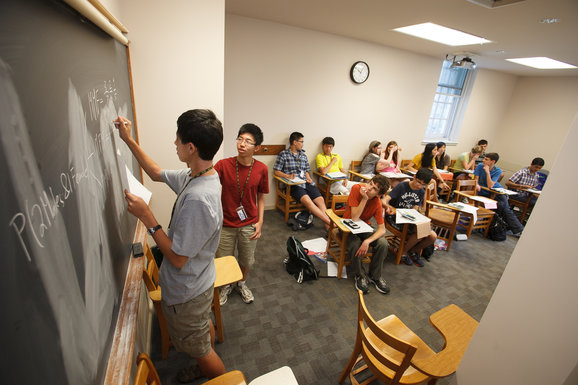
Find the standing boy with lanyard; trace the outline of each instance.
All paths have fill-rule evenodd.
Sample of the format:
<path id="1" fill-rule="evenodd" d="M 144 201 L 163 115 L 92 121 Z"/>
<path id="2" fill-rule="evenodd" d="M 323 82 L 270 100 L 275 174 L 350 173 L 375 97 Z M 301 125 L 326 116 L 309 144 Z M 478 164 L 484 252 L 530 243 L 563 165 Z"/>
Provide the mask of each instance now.
<path id="1" fill-rule="evenodd" d="M 195 359 L 201 372 L 210 379 L 225 373 L 224 364 L 213 348 L 214 340 L 214 328 L 210 318 L 214 283 L 216 275 L 214 257 L 219 241 L 223 217 L 221 203 L 219 178 L 212 165 L 212 159 L 222 143 L 223 134 L 221 123 L 211 110 L 188 110 L 177 119 L 177 133 L 175 142 L 178 159 L 187 164 L 187 168 L 179 170 L 164 170 L 146 154 L 131 136 L 131 122 L 121 116 L 115 120 L 121 138 L 127 145 L 143 169 L 153 181 L 164 182 L 178 195 L 174 205 L 168 231 L 164 232 L 148 205 L 140 198 L 125 190 L 125 196 L 129 211 L 142 221 L 164 255 L 164 260 L 159 271 L 159 283 L 162 288 L 162 307 L 171 340 L 177 350 L 185 352 Z M 180 370 L 177 377 L 180 382 L 191 382 L 201 374 L 190 365 Z"/>
<path id="2" fill-rule="evenodd" d="M 253 158 L 254 152 L 258 151 L 263 139 L 263 133 L 258 126 L 249 123 L 242 126 L 239 131 L 236 142 L 238 156 L 223 159 L 216 163 L 215 168 L 219 175 L 222 187 L 223 225 L 219 246 L 216 255 L 218 257 L 234 255 L 236 245 L 238 252 L 238 257 L 243 277 L 235 286 L 241 295 L 244 302 L 248 304 L 254 302 L 254 297 L 251 291 L 245 284 L 250 267 L 254 264 L 254 257 L 257 241 L 261 236 L 264 215 L 265 195 L 269 192 L 268 181 L 268 169 L 265 164 Z M 224 305 L 233 289 L 232 284 L 221 289 L 220 296 L 220 304 Z"/>

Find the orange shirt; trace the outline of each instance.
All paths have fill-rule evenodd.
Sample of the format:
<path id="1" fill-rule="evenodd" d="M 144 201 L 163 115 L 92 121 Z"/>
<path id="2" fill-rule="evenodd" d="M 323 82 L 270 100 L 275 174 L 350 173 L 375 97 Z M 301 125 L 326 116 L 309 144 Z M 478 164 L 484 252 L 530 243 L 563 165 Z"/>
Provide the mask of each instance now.
<path id="1" fill-rule="evenodd" d="M 379 225 L 384 223 L 383 212 L 380 197 L 376 196 L 366 202 L 365 208 L 359 218 L 369 224 L 371 217 L 375 218 L 377 224 Z M 347 203 L 345 213 L 342 218 L 351 218 L 351 207 L 358 207 L 362 199 L 360 189 L 363 184 L 357 184 L 352 187 Z"/>

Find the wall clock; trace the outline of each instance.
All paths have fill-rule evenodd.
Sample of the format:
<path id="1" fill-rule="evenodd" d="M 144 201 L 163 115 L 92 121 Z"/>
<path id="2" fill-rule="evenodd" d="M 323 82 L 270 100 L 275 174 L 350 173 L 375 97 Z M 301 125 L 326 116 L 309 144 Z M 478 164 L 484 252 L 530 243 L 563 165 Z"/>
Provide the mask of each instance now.
<path id="1" fill-rule="evenodd" d="M 352 66 L 350 72 L 350 76 L 352 81 L 358 84 L 360 84 L 366 81 L 369 75 L 369 68 L 368 64 L 362 61 L 356 61 Z"/>

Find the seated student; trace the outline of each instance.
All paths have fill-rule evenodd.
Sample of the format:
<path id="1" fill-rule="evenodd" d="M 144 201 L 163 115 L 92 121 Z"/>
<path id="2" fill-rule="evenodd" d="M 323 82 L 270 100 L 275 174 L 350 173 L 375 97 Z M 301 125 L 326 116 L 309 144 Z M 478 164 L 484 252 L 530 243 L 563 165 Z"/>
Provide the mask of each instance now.
<path id="1" fill-rule="evenodd" d="M 482 146 L 476 145 L 468 152 L 464 152 L 459 155 L 457 160 L 453 168 L 457 170 L 469 170 L 473 171 L 475 167 L 475 163 L 483 151 Z M 454 178 L 459 179 L 466 179 L 468 174 L 457 171 L 454 174 Z"/>
<path id="2" fill-rule="evenodd" d="M 338 172 L 347 173 L 343 168 L 342 160 L 339 154 L 333 153 L 331 152 L 335 145 L 335 140 L 331 137 L 325 137 L 322 142 L 322 146 L 323 152 L 316 155 L 316 165 L 319 172 L 323 175 L 333 172 Z M 348 195 L 352 188 L 357 182 L 349 181 L 345 179 L 339 182 L 334 182 L 331 184 L 330 193 L 335 195 L 338 194 Z M 318 182 L 325 183 L 321 177 Z"/>
<path id="3" fill-rule="evenodd" d="M 488 141 L 484 139 L 480 139 L 476 144 L 482 148 L 482 152 L 478 158 L 475 162 L 476 166 L 481 163 L 482 163 L 485 156 L 485 153 L 488 145 Z"/>
<path id="4" fill-rule="evenodd" d="M 415 156 L 407 167 L 408 170 L 415 172 L 421 168 L 428 168 L 432 170 L 437 180 L 440 181 L 439 186 L 443 189 L 449 189 L 449 187 L 442 178 L 437 168 L 435 157 L 437 153 L 437 145 L 434 143 L 428 143 L 425 147 L 423 153 L 418 154 Z M 432 197 L 432 201 L 437 201 L 437 193 L 436 196 Z M 437 192 L 437 188 L 433 190 Z"/>
<path id="5" fill-rule="evenodd" d="M 480 188 L 480 186 L 488 188 L 500 188 L 502 187 L 497 180 L 503 171 L 495 165 L 499 159 L 499 155 L 496 153 L 487 153 L 484 158 L 483 162 L 478 165 L 474 171 L 474 175 L 478 177 L 478 183 L 477 190 L 479 191 L 478 195 L 489 197 L 491 193 Z M 510 208 L 508 201 L 508 195 L 502 194 L 497 194 L 494 198 L 497 202 L 498 207 L 496 211 L 504 220 L 515 236 L 520 236 L 524 228 Z"/>
<path id="6" fill-rule="evenodd" d="M 289 137 L 290 147 L 280 152 L 277 157 L 274 167 L 274 175 L 284 178 L 291 179 L 299 177 L 307 182 L 305 183 L 291 187 L 291 196 L 302 204 L 314 215 L 323 221 L 327 229 L 330 223 L 329 217 L 325 214 L 326 206 L 322 196 L 309 175 L 310 167 L 308 159 L 303 148 L 304 143 L 303 134 L 294 131 Z"/>
<path id="7" fill-rule="evenodd" d="M 394 209 L 401 208 L 420 210 L 425 196 L 425 188 L 433 178 L 432 171 L 426 168 L 420 168 L 411 181 L 407 181 L 400 183 L 393 189 L 382 199 L 382 203 L 385 208 L 386 218 L 389 224 L 401 231 L 403 226 L 396 224 L 395 220 Z M 408 237 L 405 243 L 401 261 L 408 266 L 414 263 L 419 267 L 425 266 L 420 255 L 422 250 L 426 247 L 434 243 L 437 237 L 436 233 L 432 230 L 428 236 L 418 239 L 415 226 L 411 225 L 408 231 Z"/>
<path id="8" fill-rule="evenodd" d="M 436 166 L 439 170 L 440 169 L 447 171 L 451 163 L 451 159 L 449 155 L 449 154 L 446 153 L 446 144 L 443 142 L 439 142 L 436 144 L 437 150 L 437 152 L 435 156 Z"/>
<path id="9" fill-rule="evenodd" d="M 351 260 L 355 275 L 355 287 L 366 295 L 369 291 L 369 283 L 375 285 L 377 291 L 383 294 L 389 293 L 390 289 L 382 276 L 382 266 L 388 251 L 388 243 L 384 237 L 385 229 L 382 211 L 381 198 L 389 189 L 389 183 L 387 178 L 381 175 L 376 175 L 367 183 L 361 183 L 354 186 L 351 191 L 343 218 L 350 218 L 356 221 L 361 219 L 369 224 L 372 216 L 377 224 L 377 230 L 372 233 L 349 234 L 347 251 Z M 370 245 L 373 249 L 368 275 L 362 267 L 362 259 L 366 254 Z"/>
<path id="10" fill-rule="evenodd" d="M 387 164 L 384 158 L 384 154 L 382 149 L 381 142 L 375 140 L 370 143 L 369 147 L 368 152 L 364 157 L 360 169 L 360 174 L 366 174 L 373 175 L 382 171 L 387 165 Z"/>
<path id="11" fill-rule="evenodd" d="M 544 159 L 538 157 L 533 159 L 530 166 L 522 169 L 513 174 L 506 183 L 508 187 L 515 190 L 519 190 L 531 188 L 536 189 L 540 185 L 538 171 L 541 170 L 545 163 Z M 532 194 L 532 195 L 526 191 L 520 191 L 518 195 L 511 196 L 512 199 L 525 202 L 530 195 L 530 205 L 534 205 L 536 201 L 536 197 Z"/>
<path id="12" fill-rule="evenodd" d="M 387 164 L 385 168 L 381 172 L 401 173 L 400 168 L 400 164 L 401 160 L 399 154 L 403 150 L 398 145 L 396 141 L 390 141 L 387 145 L 384 151 L 384 158 Z M 389 181 L 392 189 L 400 182 L 409 179 L 402 179 L 394 178 Z"/>

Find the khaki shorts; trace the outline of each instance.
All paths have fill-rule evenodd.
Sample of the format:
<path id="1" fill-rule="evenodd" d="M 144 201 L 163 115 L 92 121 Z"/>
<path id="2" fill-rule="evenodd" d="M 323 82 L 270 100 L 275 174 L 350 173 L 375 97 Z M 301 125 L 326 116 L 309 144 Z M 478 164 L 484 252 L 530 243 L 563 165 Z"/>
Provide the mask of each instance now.
<path id="1" fill-rule="evenodd" d="M 168 330 L 171 340 L 178 351 L 184 352 L 195 358 L 200 358 L 204 357 L 211 352 L 210 322 L 211 306 L 213 299 L 214 288 L 212 287 L 191 300 L 185 303 L 168 306 L 165 302 L 161 302 L 164 315 L 167 322 Z"/>
<path id="2" fill-rule="evenodd" d="M 255 233 L 255 224 L 237 228 L 229 227 L 223 227 L 218 248 L 216 252 L 216 257 L 222 257 L 231 255 L 235 255 L 235 246 L 237 246 L 239 264 L 243 267 L 249 268 L 254 264 L 255 260 L 254 256 L 257 243 L 257 239 L 248 239 Z"/>

